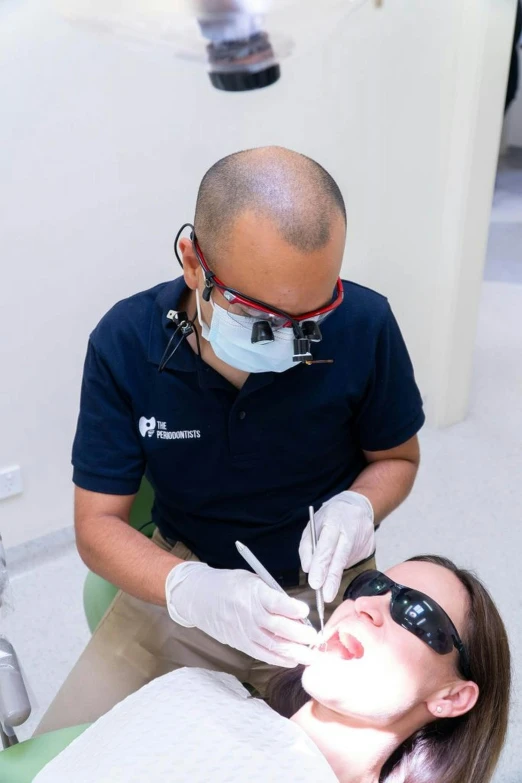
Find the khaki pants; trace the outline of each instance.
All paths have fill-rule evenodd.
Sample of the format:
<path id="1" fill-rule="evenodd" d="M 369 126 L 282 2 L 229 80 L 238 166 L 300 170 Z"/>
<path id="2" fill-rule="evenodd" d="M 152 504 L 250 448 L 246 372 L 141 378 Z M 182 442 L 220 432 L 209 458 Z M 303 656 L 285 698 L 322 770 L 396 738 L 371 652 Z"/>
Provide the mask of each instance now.
<path id="1" fill-rule="evenodd" d="M 263 697 L 268 683 L 279 668 L 262 662 L 217 641 L 197 628 L 185 628 L 173 622 L 165 608 L 146 603 L 120 591 L 113 601 L 80 658 L 65 681 L 36 730 L 37 734 L 96 720 L 123 699 L 157 677 L 184 666 L 198 667 L 234 674 L 243 684 L 252 686 Z M 318 627 L 314 592 L 308 587 L 305 574 L 301 572 L 300 585 L 287 590 L 288 594 L 306 602 L 310 607 L 310 620 Z M 340 604 L 347 585 L 358 572 L 375 567 L 375 561 L 373 557 L 344 572 L 343 582 L 335 602 L 327 605 L 326 618 Z M 199 560 L 180 541 L 171 547 L 156 530 L 153 539 L 156 544 L 184 560 Z"/>

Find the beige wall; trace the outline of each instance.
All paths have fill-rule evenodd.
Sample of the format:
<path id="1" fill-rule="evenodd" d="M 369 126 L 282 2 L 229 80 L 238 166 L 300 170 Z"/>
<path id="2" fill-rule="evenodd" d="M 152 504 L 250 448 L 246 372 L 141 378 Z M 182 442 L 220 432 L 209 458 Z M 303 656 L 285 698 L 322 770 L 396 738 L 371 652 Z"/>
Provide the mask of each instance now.
<path id="1" fill-rule="evenodd" d="M 405 333 L 433 423 L 445 423 L 465 414 L 478 292 L 501 117 L 496 115 L 502 103 L 514 0 L 426 0 L 387 0 L 379 13 L 370 3 L 341 25 L 326 46 L 284 63 L 284 77 L 275 87 L 254 94 L 230 95 L 212 91 L 199 67 L 172 58 L 168 52 L 131 47 L 72 28 L 34 0 L 22 4 L 11 0 L 0 7 L 0 39 L 2 114 L 0 133 L 4 192 L 0 303 L 1 364 L 0 405 L 0 465 L 21 464 L 25 483 L 24 495 L 0 502 L 0 524 L 6 545 L 13 545 L 71 523 L 70 447 L 75 427 L 83 357 L 88 333 L 112 302 L 179 273 L 170 251 L 177 226 L 192 216 L 197 183 L 206 168 L 220 156 L 241 148 L 275 142 L 314 156 L 338 179 L 348 203 L 350 230 L 344 268 L 345 275 L 388 294 Z"/>

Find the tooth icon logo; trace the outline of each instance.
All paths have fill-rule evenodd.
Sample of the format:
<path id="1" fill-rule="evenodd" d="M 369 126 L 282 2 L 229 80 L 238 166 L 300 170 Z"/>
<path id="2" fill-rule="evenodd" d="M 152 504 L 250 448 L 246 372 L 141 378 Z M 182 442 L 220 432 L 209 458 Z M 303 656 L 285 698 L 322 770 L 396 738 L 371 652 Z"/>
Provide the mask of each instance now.
<path id="1" fill-rule="evenodd" d="M 156 427 L 156 420 L 153 416 L 149 419 L 142 417 L 139 420 L 139 429 L 140 433 L 144 438 L 147 434 L 150 437 L 152 437 Z"/>

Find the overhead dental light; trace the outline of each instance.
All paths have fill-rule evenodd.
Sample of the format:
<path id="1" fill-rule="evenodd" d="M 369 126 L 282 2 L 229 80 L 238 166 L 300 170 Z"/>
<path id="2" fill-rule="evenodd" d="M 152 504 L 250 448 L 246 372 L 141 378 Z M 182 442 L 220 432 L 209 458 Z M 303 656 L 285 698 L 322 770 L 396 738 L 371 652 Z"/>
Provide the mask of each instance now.
<path id="1" fill-rule="evenodd" d="M 206 64 L 211 83 L 217 89 L 234 92 L 258 89 L 275 83 L 281 76 L 281 61 L 293 53 L 318 45 L 341 20 L 369 0 L 54 0 L 61 14 L 69 20 L 135 40 L 169 47 L 175 56 Z M 374 0 L 376 5 L 380 5 L 380 0 Z"/>

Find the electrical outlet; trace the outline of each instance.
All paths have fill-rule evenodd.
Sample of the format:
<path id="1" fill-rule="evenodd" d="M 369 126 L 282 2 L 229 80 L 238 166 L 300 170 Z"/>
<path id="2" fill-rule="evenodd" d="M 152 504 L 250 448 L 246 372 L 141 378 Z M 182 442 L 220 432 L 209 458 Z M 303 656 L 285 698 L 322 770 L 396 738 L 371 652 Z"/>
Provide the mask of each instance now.
<path id="1" fill-rule="evenodd" d="M 20 467 L 16 465 L 0 469 L 0 499 L 8 498 L 8 497 L 22 493 L 23 489 L 21 471 Z"/>

